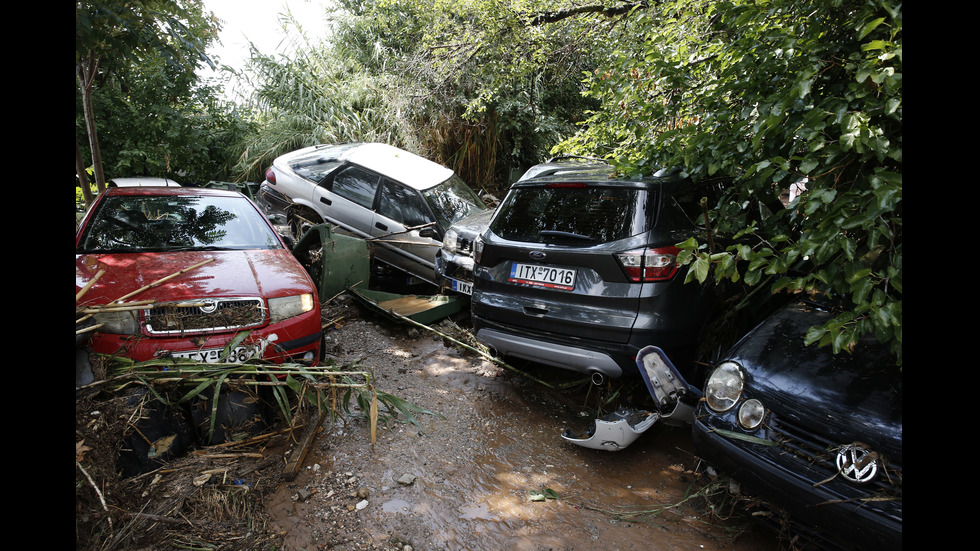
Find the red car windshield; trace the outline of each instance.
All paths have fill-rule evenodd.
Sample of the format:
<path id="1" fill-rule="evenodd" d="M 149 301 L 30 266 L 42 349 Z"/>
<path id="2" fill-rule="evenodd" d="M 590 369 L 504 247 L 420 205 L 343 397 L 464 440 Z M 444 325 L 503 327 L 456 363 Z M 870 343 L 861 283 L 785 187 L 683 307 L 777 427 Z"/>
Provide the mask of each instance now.
<path id="1" fill-rule="evenodd" d="M 270 249 L 281 248 L 281 243 L 261 214 L 244 198 L 234 197 L 173 195 L 107 196 L 85 228 L 76 253 L 159 252 L 182 250 L 251 249 Z"/>

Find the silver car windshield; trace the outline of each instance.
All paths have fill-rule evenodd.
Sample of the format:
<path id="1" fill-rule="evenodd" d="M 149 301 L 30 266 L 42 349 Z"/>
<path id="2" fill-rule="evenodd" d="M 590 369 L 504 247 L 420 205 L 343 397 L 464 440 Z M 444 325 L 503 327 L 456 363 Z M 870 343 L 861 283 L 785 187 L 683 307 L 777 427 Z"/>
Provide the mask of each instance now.
<path id="1" fill-rule="evenodd" d="M 120 252 L 162 252 L 180 250 L 252 249 L 265 249 L 282 248 L 279 240 L 257 210 L 245 198 L 197 196 L 169 196 L 128 196 L 108 197 L 94 214 L 80 243 L 79 253 Z"/>
<path id="2" fill-rule="evenodd" d="M 440 225 L 444 228 L 448 228 L 457 221 L 471 214 L 486 210 L 486 206 L 476 193 L 455 174 L 446 181 L 430 189 L 423 191 L 423 196 L 432 209 Z"/>

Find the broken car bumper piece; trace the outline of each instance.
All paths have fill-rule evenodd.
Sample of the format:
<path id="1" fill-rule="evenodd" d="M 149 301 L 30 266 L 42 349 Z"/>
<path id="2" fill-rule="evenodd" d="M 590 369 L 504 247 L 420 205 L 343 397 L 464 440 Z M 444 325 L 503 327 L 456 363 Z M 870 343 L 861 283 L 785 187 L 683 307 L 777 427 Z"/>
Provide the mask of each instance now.
<path id="1" fill-rule="evenodd" d="M 660 416 L 656 413 L 640 410 L 621 410 L 597 419 L 587 432 L 581 435 L 574 435 L 568 430 L 561 436 L 567 441 L 583 447 L 600 450 L 617 451 L 625 448 L 635 441 L 639 436 L 653 425 Z"/>
<path id="2" fill-rule="evenodd" d="M 584 435 L 574 435 L 568 430 L 561 436 L 567 441 L 583 447 L 602 450 L 617 451 L 627 447 L 659 419 L 690 423 L 693 419 L 693 407 L 680 399 L 689 396 L 699 397 L 699 391 L 689 385 L 662 350 L 653 346 L 646 346 L 637 356 L 637 365 L 648 389 L 656 404 L 658 412 L 651 412 L 640 410 L 620 410 L 597 419 Z"/>

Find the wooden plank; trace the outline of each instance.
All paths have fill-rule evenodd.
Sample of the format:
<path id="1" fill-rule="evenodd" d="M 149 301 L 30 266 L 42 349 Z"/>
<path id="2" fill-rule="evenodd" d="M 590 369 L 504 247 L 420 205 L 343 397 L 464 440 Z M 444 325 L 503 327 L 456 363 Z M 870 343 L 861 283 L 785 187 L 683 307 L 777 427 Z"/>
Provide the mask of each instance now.
<path id="1" fill-rule="evenodd" d="M 292 481 L 296 478 L 314 441 L 327 414 L 326 409 L 321 409 L 319 413 L 316 421 L 309 429 L 303 439 L 299 448 L 292 453 L 285 467 L 283 474 L 285 480 Z"/>

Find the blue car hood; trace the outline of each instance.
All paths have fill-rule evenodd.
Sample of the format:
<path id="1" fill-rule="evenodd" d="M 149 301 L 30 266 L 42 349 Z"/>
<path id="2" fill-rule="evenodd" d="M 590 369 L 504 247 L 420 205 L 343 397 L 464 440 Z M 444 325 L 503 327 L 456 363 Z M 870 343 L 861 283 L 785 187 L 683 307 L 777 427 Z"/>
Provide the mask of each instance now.
<path id="1" fill-rule="evenodd" d="M 801 304 L 794 304 L 779 311 L 741 340 L 728 357 L 741 365 L 746 373 L 745 396 L 758 398 L 782 417 L 800 425 L 810 427 L 837 443 L 860 441 L 900 461 L 902 441 L 902 369 L 894 364 L 887 349 L 872 340 L 859 343 L 852 352 L 833 354 L 830 348 L 804 344 L 803 338 L 808 328 L 825 322 L 829 317 L 829 313 Z"/>

